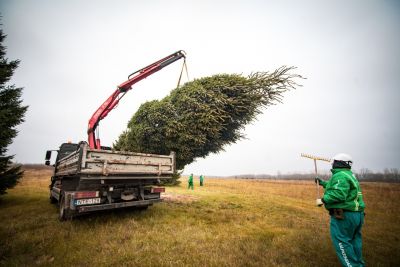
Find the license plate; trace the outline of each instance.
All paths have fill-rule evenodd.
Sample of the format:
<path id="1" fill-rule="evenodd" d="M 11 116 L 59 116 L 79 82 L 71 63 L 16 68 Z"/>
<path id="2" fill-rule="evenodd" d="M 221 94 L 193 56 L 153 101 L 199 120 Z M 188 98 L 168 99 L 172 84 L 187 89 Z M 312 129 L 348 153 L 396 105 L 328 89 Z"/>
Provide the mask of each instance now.
<path id="1" fill-rule="evenodd" d="M 151 192 L 154 193 L 164 193 L 165 192 L 165 188 L 159 187 L 153 187 L 152 189 L 151 187 Z"/>
<path id="2" fill-rule="evenodd" d="M 100 204 L 101 200 L 100 198 L 91 198 L 87 199 L 78 199 L 74 201 L 75 206 L 85 205 Z"/>

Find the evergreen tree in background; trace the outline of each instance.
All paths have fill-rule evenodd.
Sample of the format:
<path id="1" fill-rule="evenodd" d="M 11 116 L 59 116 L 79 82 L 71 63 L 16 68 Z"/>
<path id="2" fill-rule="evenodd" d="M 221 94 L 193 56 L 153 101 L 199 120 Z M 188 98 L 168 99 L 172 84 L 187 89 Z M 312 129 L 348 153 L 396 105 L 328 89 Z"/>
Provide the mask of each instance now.
<path id="1" fill-rule="evenodd" d="M 22 88 L 16 88 L 15 85 L 5 85 L 11 78 L 15 70 L 18 66 L 20 60 L 7 61 L 9 60 L 5 57 L 6 51 L 6 47 L 2 44 L 6 36 L 3 33 L 2 29 L 0 29 L 0 195 L 5 194 L 7 189 L 14 187 L 22 176 L 23 172 L 20 166 L 14 165 L 12 162 L 13 156 L 6 156 L 7 148 L 12 142 L 13 138 L 17 135 L 17 131 L 15 127 L 24 121 L 23 118 L 28 106 L 22 106 L 21 93 L 22 95 Z"/>

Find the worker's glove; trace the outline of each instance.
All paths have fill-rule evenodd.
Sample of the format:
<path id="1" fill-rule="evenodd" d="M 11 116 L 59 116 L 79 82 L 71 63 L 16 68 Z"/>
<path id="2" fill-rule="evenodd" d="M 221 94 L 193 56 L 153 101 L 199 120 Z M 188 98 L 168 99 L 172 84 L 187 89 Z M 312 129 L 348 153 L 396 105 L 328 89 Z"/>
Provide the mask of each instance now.
<path id="1" fill-rule="evenodd" d="M 324 203 L 323 203 L 322 199 L 316 199 L 316 205 L 319 207 L 323 206 Z"/>
<path id="2" fill-rule="evenodd" d="M 322 185 L 323 180 L 318 177 L 315 178 L 315 182 L 316 184 L 319 183 L 317 184 Z"/>

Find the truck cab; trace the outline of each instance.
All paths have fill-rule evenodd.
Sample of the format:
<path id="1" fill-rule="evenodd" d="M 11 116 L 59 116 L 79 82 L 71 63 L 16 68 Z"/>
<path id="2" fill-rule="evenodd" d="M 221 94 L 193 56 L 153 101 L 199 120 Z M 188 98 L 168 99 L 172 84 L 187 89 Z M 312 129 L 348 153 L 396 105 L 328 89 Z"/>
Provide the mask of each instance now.
<path id="1" fill-rule="evenodd" d="M 50 165 L 50 161 L 51 157 L 53 151 L 58 153 L 55 161 L 56 164 L 61 158 L 65 157 L 74 152 L 79 148 L 79 144 L 72 143 L 68 142 L 69 143 L 64 143 L 60 146 L 59 150 L 49 150 L 46 152 L 45 163 L 46 165 Z"/>

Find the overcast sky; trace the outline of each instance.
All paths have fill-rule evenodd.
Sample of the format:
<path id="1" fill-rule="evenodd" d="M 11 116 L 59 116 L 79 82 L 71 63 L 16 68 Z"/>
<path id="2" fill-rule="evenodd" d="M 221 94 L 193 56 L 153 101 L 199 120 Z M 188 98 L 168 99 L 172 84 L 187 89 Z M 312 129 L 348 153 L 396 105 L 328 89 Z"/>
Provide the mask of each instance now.
<path id="1" fill-rule="evenodd" d="M 130 73 L 178 50 L 186 50 L 190 79 L 222 73 L 239 73 L 247 75 L 255 71 L 271 71 L 283 65 L 297 66 L 296 72 L 308 78 L 300 82 L 304 86 L 285 94 L 284 103 L 269 108 L 244 130 L 247 139 L 225 148 L 224 152 L 211 155 L 186 167 L 185 172 L 205 175 L 270 174 L 293 172 L 312 172 L 313 162 L 300 157 L 301 152 L 328 157 L 344 151 L 353 157 L 355 169 L 367 168 L 379 172 L 386 168 L 400 168 L 400 1 L 340 1 L 257 1 L 253 0 L 237 1 L 70 1 L 38 0 L 34 1 L 0 0 L 3 30 L 7 37 L 6 42 L 8 59 L 20 59 L 21 63 L 11 82 L 23 88 L 23 103 L 29 106 L 25 122 L 18 127 L 20 133 L 8 150 L 19 163 L 43 163 L 46 149 L 57 149 L 60 144 L 69 140 L 76 142 L 87 139 L 87 123 L 92 114 L 98 107 Z M 119 105 L 100 125 L 100 134 L 103 145 L 111 145 L 126 127 L 128 121 L 143 102 L 164 97 L 176 86 L 182 62 L 177 62 L 135 85 Z M 329 165 L 321 162 L 320 169 L 329 169 Z"/>

